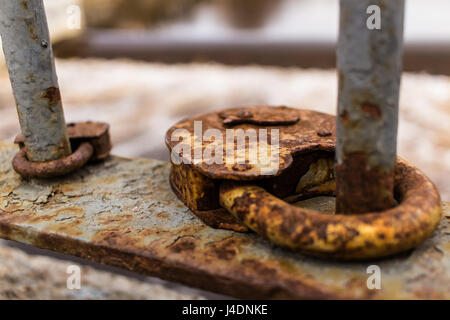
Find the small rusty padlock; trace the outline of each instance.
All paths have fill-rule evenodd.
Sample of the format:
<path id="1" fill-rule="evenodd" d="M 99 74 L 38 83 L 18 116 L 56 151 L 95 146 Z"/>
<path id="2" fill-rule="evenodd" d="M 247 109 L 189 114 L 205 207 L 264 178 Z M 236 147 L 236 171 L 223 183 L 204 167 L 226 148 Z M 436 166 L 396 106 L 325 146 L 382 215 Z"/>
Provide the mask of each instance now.
<path id="1" fill-rule="evenodd" d="M 27 159 L 25 142 L 21 133 L 16 137 L 14 143 L 18 145 L 20 149 L 14 158 L 12 163 L 14 170 L 26 179 L 35 178 L 53 178 L 63 176 L 73 172 L 82 167 L 87 163 L 102 160 L 108 157 L 112 148 L 111 140 L 109 132 L 109 123 L 87 121 L 83 122 L 71 123 L 67 124 L 67 131 L 71 146 L 74 151 L 72 154 L 64 158 L 46 162 L 33 162 Z"/>
<path id="2" fill-rule="evenodd" d="M 441 217 L 440 196 L 432 182 L 414 166 L 399 158 L 397 162 L 395 177 L 395 189 L 398 205 L 386 211 L 355 215 L 347 214 L 331 215 L 291 205 L 296 201 L 322 195 L 334 195 L 336 188 L 334 169 L 335 147 L 335 117 L 322 113 L 285 107 L 254 106 L 226 110 L 207 114 L 181 121 L 167 131 L 166 143 L 171 153 L 172 166 L 170 180 L 174 192 L 197 216 L 209 226 L 243 232 L 251 230 L 279 245 L 299 252 L 316 256 L 351 260 L 372 258 L 390 255 L 413 248 L 428 238 L 437 226 Z M 262 151 L 262 161 L 253 163 L 248 159 L 252 151 L 260 151 L 262 145 L 270 146 Z M 265 135 L 258 135 L 258 131 L 263 131 Z"/>

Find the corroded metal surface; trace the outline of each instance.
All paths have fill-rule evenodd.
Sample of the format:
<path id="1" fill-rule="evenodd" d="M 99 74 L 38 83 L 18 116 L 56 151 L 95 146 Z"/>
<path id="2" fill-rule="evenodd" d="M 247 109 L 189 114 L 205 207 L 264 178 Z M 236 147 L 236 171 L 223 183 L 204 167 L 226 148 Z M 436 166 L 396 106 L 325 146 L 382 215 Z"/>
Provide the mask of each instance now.
<path id="1" fill-rule="evenodd" d="M 96 161 L 104 159 L 108 157 L 112 148 L 109 132 L 109 126 L 107 123 L 87 121 L 89 122 L 68 123 L 67 130 L 69 136 L 72 149 L 74 152 L 66 157 L 50 161 L 40 162 L 29 161 L 27 157 L 25 142 L 22 134 L 18 135 L 14 142 L 19 145 L 20 149 L 13 160 L 13 169 L 25 179 L 36 178 L 52 178 L 65 175 L 75 171 L 83 166 L 89 161 Z"/>
<path id="2" fill-rule="evenodd" d="M 280 175 L 291 166 L 294 155 L 320 151 L 334 151 L 335 141 L 335 117 L 327 114 L 310 110 L 295 109 L 283 106 L 279 107 L 265 106 L 248 106 L 250 107 L 228 109 L 218 112 L 207 113 L 197 117 L 189 118 L 179 122 L 169 129 L 166 135 L 166 143 L 170 150 L 180 143 L 188 143 L 192 141 L 203 141 L 203 137 L 197 134 L 203 135 L 207 129 L 218 129 L 225 135 L 226 129 L 242 130 L 255 129 L 268 129 L 268 136 L 270 136 L 270 129 L 279 129 L 279 148 L 275 154 L 268 153 L 266 157 L 271 158 L 270 163 L 273 157 L 277 157 L 277 169 L 272 176 Z M 242 170 L 235 168 L 236 162 L 228 162 L 226 156 L 226 142 L 223 138 L 222 164 L 208 164 L 205 150 L 210 143 L 195 144 L 191 142 L 192 149 L 191 155 L 195 154 L 195 148 L 201 149 L 203 157 L 201 161 L 192 165 L 205 176 L 215 179 L 229 179 L 241 181 L 246 180 L 259 180 L 263 178 L 260 168 L 256 165 Z M 195 121 L 201 121 L 202 127 L 200 132 L 195 131 Z M 178 134 L 179 138 L 172 140 L 174 133 L 178 129 L 186 129 Z M 182 155 L 183 163 L 193 162 L 191 158 Z M 259 145 L 250 144 L 248 150 L 244 150 L 249 153 Z"/>
<path id="3" fill-rule="evenodd" d="M 66 125 L 68 134 L 72 147 L 76 147 L 83 142 L 88 142 L 94 147 L 94 153 L 91 160 L 95 161 L 104 159 L 108 157 L 112 148 L 112 145 L 109 131 L 111 126 L 108 123 L 102 122 L 84 121 L 86 122 L 71 122 Z M 24 139 L 22 134 L 18 134 L 13 142 L 18 144 L 21 149 L 25 147 Z"/>
<path id="4" fill-rule="evenodd" d="M 441 203 L 439 193 L 431 181 L 419 170 L 404 160 L 399 159 L 395 171 L 395 183 L 399 205 L 388 210 L 356 215 L 327 215 L 313 210 L 295 207 L 272 195 L 261 187 L 254 185 L 244 185 L 233 182 L 224 182 L 221 187 L 220 201 L 223 207 L 233 214 L 236 218 L 260 235 L 281 246 L 290 248 L 298 252 L 321 257 L 349 260 L 371 259 L 381 257 L 388 256 L 414 248 L 428 238 L 437 227 L 441 219 Z"/>
<path id="5" fill-rule="evenodd" d="M 52 178 L 62 176 L 71 173 L 84 166 L 92 156 L 94 152 L 94 150 L 91 144 L 87 142 L 83 142 L 73 153 L 66 157 L 55 160 L 43 162 L 34 162 L 27 159 L 26 148 L 22 148 L 15 156 L 12 163 L 14 170 L 21 175 L 24 179 L 39 178 Z"/>
<path id="6" fill-rule="evenodd" d="M 102 163 L 88 165 L 72 176 L 43 182 L 24 182 L 12 169 L 11 160 L 17 149 L 10 144 L 0 143 L 0 236 L 6 238 L 112 265 L 213 291 L 244 298 L 449 298 L 450 276 L 448 272 L 450 265 L 449 225 L 450 217 L 450 207 L 444 203 L 445 217 L 432 237 L 414 251 L 393 258 L 363 263 L 345 263 L 331 262 L 310 258 L 280 249 L 254 234 L 213 229 L 205 225 L 182 204 L 171 191 L 168 181 L 169 164 L 160 161 L 111 157 Z M 367 267 L 373 264 L 379 265 L 382 273 L 382 290 L 367 290 Z M 320 206 L 324 206 L 324 199 L 319 197 Z"/>
<path id="7" fill-rule="evenodd" d="M 336 211 L 343 214 L 354 213 L 362 213 L 386 210 L 392 207 L 394 202 L 394 174 L 397 156 L 397 136 L 400 82 L 402 70 L 403 28 L 405 0 L 392 1 L 378 0 L 340 0 L 339 40 L 337 47 L 337 63 L 339 83 L 337 129 L 336 164 Z M 378 20 L 380 24 L 377 29 L 370 25 Z"/>
<path id="8" fill-rule="evenodd" d="M 302 196 L 316 194 L 318 190 L 314 187 L 321 186 L 320 194 L 329 194 L 334 192 L 334 172 L 319 179 L 316 174 L 303 177 L 314 163 L 333 164 L 335 140 L 335 116 L 309 110 L 300 110 L 287 107 L 251 106 L 240 108 L 234 108 L 182 120 L 169 129 L 166 135 L 166 143 L 170 150 L 177 154 L 175 147 L 186 144 L 191 154 L 180 154 L 181 163 L 174 163 L 170 176 L 170 182 L 175 193 L 197 216 L 210 226 L 238 231 L 248 231 L 247 227 L 221 208 L 219 202 L 219 186 L 225 180 L 252 181 L 265 188 L 278 197 L 285 198 L 295 194 Z M 205 151 L 214 144 L 206 140 L 207 132 L 212 129 L 224 137 L 214 139 L 214 143 L 221 151 L 218 161 L 214 158 L 218 152 L 210 153 Z M 269 136 L 274 129 L 278 131 L 278 138 L 273 148 L 271 138 L 266 141 L 258 133 L 259 129 L 267 130 Z M 229 140 L 229 131 L 237 135 L 241 129 L 241 138 L 252 131 L 256 134 L 252 140 L 249 134 L 248 143 L 242 140 L 239 146 L 239 138 Z M 237 157 L 229 162 L 227 149 L 230 144 L 235 155 L 241 154 L 245 162 L 237 163 Z M 275 165 L 269 173 L 261 174 L 265 164 Z M 202 157 L 199 162 L 192 161 L 192 157 L 197 151 Z M 256 164 L 249 161 L 252 153 L 257 155 Z M 262 151 L 264 143 L 270 144 L 269 150 Z M 333 180 L 333 185 L 325 185 L 328 180 Z"/>
<path id="9" fill-rule="evenodd" d="M 279 198 L 284 198 L 288 201 L 307 198 L 316 195 L 327 195 L 342 192 L 336 185 L 334 165 L 334 137 L 333 116 L 306 110 L 265 106 L 261 107 L 236 108 L 203 115 L 181 121 L 170 129 L 166 136 L 166 142 L 172 152 L 183 143 L 187 146 L 179 156 L 184 160 L 180 165 L 172 155 L 171 185 L 175 193 L 203 222 L 212 227 L 243 231 L 250 229 L 276 244 L 303 253 L 321 257 L 350 260 L 372 259 L 396 254 L 417 246 L 430 236 L 439 223 L 441 217 L 440 196 L 434 185 L 421 171 L 400 158 L 392 176 L 392 195 L 395 181 L 396 199 L 400 204 L 394 207 L 393 197 L 389 208 L 379 207 L 358 217 L 350 211 L 335 216 L 323 215 L 316 211 L 297 208 Z M 278 153 L 281 159 L 278 170 L 271 175 L 258 174 L 258 168 L 246 162 L 235 171 L 236 164 L 227 162 L 224 155 L 228 146 L 220 138 L 219 149 L 221 162 L 208 162 L 211 158 L 203 157 L 197 163 L 190 160 L 197 148 L 204 155 L 210 143 L 203 141 L 208 129 L 214 129 L 221 135 L 225 135 L 235 151 L 258 150 L 262 142 L 251 138 L 246 145 L 239 146 L 238 139 L 228 139 L 229 127 L 235 130 L 256 130 L 260 128 L 276 128 L 279 132 Z M 361 187 L 372 182 L 364 175 L 352 168 L 347 168 Z M 355 203 L 362 199 L 369 201 L 359 193 L 355 194 Z M 172 139 L 179 128 L 177 139 Z"/>

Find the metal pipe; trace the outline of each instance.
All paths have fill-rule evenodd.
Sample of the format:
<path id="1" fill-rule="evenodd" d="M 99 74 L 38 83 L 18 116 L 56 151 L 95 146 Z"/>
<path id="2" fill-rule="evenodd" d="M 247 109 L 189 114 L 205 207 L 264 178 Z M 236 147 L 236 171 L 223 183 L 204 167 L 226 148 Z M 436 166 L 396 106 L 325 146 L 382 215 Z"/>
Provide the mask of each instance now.
<path id="1" fill-rule="evenodd" d="M 71 151 L 62 106 L 47 22 L 44 6 L 42 0 L 26 0 L 20 1 L 0 0 L 0 31 L 2 38 L 3 48 L 15 99 L 21 128 L 29 160 L 40 162 L 54 160 L 70 155 Z"/>
<path id="2" fill-rule="evenodd" d="M 340 25 L 337 58 L 339 85 L 337 128 L 336 169 L 336 211 L 340 213 L 360 213 L 386 210 L 394 205 L 394 170 L 397 156 L 396 143 L 397 136 L 399 91 L 402 68 L 404 0 L 340 0 Z M 380 18 L 380 29 L 372 28 Z"/>

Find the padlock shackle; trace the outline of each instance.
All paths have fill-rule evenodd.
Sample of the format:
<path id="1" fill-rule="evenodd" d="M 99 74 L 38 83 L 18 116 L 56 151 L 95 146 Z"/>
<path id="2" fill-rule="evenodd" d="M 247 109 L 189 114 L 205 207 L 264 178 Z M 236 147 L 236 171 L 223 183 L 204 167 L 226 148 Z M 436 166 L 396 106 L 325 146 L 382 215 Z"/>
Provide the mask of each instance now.
<path id="1" fill-rule="evenodd" d="M 439 193 L 433 183 L 418 169 L 404 160 L 399 158 L 395 170 L 395 182 L 399 205 L 383 212 L 374 212 L 356 215 L 331 215 L 294 206 L 274 196 L 259 186 L 228 181 L 222 183 L 220 194 L 220 205 L 255 232 L 276 244 L 298 252 L 320 257 L 333 258 L 345 260 L 361 260 L 389 256 L 415 247 L 429 237 L 439 224 L 442 213 Z"/>
<path id="2" fill-rule="evenodd" d="M 40 162 L 56 160 L 69 156 L 72 151 L 67 132 L 51 43 L 43 1 L 39 0 L 16 1 L 6 0 L 0 0 L 0 30 L 6 62 L 16 103 L 20 125 L 26 147 L 27 158 L 31 161 Z"/>

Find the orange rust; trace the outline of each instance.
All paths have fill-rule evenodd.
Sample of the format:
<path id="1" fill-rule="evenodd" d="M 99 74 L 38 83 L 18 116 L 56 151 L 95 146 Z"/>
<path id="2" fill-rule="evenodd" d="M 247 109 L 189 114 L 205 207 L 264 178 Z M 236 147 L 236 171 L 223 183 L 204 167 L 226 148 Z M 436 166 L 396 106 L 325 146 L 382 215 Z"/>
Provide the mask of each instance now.
<path id="1" fill-rule="evenodd" d="M 182 237 L 176 240 L 169 248 L 170 248 L 172 252 L 176 253 L 187 252 L 191 252 L 195 250 L 196 246 L 196 240 L 194 237 L 190 236 L 185 236 L 187 237 Z"/>
<path id="2" fill-rule="evenodd" d="M 35 35 L 35 30 L 33 24 L 30 20 L 26 19 L 24 20 L 26 21 L 24 21 L 28 28 L 28 30 L 30 34 L 32 40 L 38 40 L 38 38 L 36 34 Z"/>
<path id="3" fill-rule="evenodd" d="M 279 245 L 290 248 L 299 252 L 321 257 L 329 257 L 347 260 L 367 259 L 392 255 L 415 247 L 429 237 L 439 224 L 442 212 L 440 204 L 440 196 L 432 182 L 416 168 L 400 158 L 396 166 L 395 179 L 396 194 L 400 203 L 397 207 L 381 212 L 374 212 L 357 215 L 329 215 L 292 206 L 270 194 L 261 187 L 249 185 L 238 185 L 232 182 L 224 183 L 221 187 L 221 205 L 251 229 L 262 236 Z"/>
<path id="4" fill-rule="evenodd" d="M 224 123 L 224 119 L 238 117 L 240 112 L 245 111 L 252 114 L 252 120 L 239 118 L 240 122 L 233 124 L 232 129 L 241 129 L 245 130 L 252 129 L 268 129 L 268 136 L 270 136 L 270 129 L 279 129 L 280 149 L 279 170 L 272 175 L 279 175 L 292 165 L 293 155 L 321 151 L 333 152 L 335 143 L 335 116 L 309 110 L 296 109 L 287 107 L 253 106 L 250 107 L 229 109 L 182 120 L 170 128 L 166 134 L 166 144 L 170 151 L 180 142 L 171 140 L 172 134 L 178 129 L 186 129 L 192 136 L 194 132 L 194 121 L 201 121 L 203 133 L 209 129 L 217 129 L 224 133 L 226 129 L 230 129 L 230 124 Z M 223 164 L 207 164 L 205 157 L 202 162 L 191 165 L 203 175 L 213 179 L 230 179 L 240 181 L 261 180 L 260 170 L 256 166 L 250 170 L 240 171 L 233 170 L 234 163 L 227 164 L 225 144 L 224 142 L 223 158 Z M 328 130 L 331 134 L 321 138 L 316 133 L 317 129 Z M 188 163 L 192 159 L 182 156 L 182 164 Z M 201 147 L 203 155 L 208 143 L 203 143 Z M 192 154 L 194 154 L 194 146 L 192 145 Z"/>
<path id="5" fill-rule="evenodd" d="M 51 178 L 66 175 L 80 168 L 87 163 L 94 153 L 94 149 L 90 143 L 84 141 L 76 150 L 76 151 L 67 157 L 61 159 L 45 162 L 32 162 L 27 159 L 26 148 L 20 149 L 13 160 L 13 169 L 25 179 L 36 178 Z"/>
<path id="6" fill-rule="evenodd" d="M 53 87 L 52 87 L 45 89 L 41 96 L 41 98 L 47 100 L 50 108 L 53 105 L 61 102 L 61 97 L 59 88 Z"/>
<path id="7" fill-rule="evenodd" d="M 347 110 L 345 110 L 339 115 L 345 125 L 349 125 L 350 123 L 350 118 L 349 114 Z"/>
<path id="8" fill-rule="evenodd" d="M 382 115 L 381 111 L 379 107 L 373 104 L 369 103 L 363 103 L 361 106 L 361 110 L 366 114 L 371 117 L 375 119 L 377 119 L 381 118 Z"/>
<path id="9" fill-rule="evenodd" d="M 53 181 L 51 191 L 38 191 L 49 184 L 44 181 L 33 181 L 37 195 L 50 195 L 45 202 L 25 200 L 21 195 L 28 184 L 13 174 L 2 175 L 2 194 L 10 194 L 0 198 L 0 237 L 11 239 L 140 273 L 239 298 L 256 299 L 281 299 L 408 298 L 421 297 L 416 291 L 423 287 L 427 296 L 447 298 L 445 266 L 448 260 L 448 250 L 446 246 L 448 222 L 443 220 L 436 234 L 412 255 L 402 255 L 394 258 L 370 262 L 381 266 L 383 273 L 383 290 L 365 291 L 366 284 L 356 281 L 346 283 L 347 279 L 367 278 L 366 269 L 367 263 L 340 264 L 293 254 L 274 246 L 256 235 L 214 230 L 203 224 L 184 208 L 181 208 L 168 183 L 169 164 L 154 160 L 135 160 L 109 157 L 105 164 L 92 166 L 83 172 L 82 178 L 71 176 Z M 41 215 L 49 215 L 48 220 L 30 224 L 31 219 Z M 148 187 L 147 193 L 136 196 L 135 190 Z M 136 180 L 137 174 L 146 171 L 146 178 Z M 65 213 L 68 196 L 73 207 Z M 445 256 L 435 250 L 433 245 L 443 249 Z M 413 279 L 411 274 L 420 275 L 425 274 L 424 278 Z M 10 145 L 7 156 L 12 157 L 14 150 Z M 391 279 L 395 279 L 397 286 L 391 287 Z M 9 192 L 9 185 L 13 186 L 13 191 Z"/>
<path id="10" fill-rule="evenodd" d="M 28 8 L 28 2 L 26 0 L 22 0 L 21 3 L 22 7 L 26 10 L 28 10 L 29 6 Z"/>
<path id="11" fill-rule="evenodd" d="M 284 106 L 280 106 L 278 111 L 274 107 L 269 108 L 265 107 L 258 107 L 257 111 L 254 107 L 224 110 L 218 113 L 218 116 L 223 119 L 223 124 L 229 126 L 241 124 L 265 125 L 266 126 L 292 125 L 301 120 L 300 116 L 294 113 L 284 112 L 289 109 Z"/>
<path id="12" fill-rule="evenodd" d="M 82 167 L 89 161 L 95 161 L 102 160 L 108 157 L 112 148 L 109 132 L 109 125 L 101 122 L 89 122 L 71 123 L 67 124 L 67 129 L 71 145 L 76 151 L 67 157 L 47 162 L 33 162 L 29 161 L 26 154 L 26 150 L 22 133 L 16 136 L 14 143 L 18 144 L 20 149 L 13 161 L 13 167 L 24 179 L 35 178 L 50 178 L 68 174 Z M 54 99 L 53 92 L 52 95 L 47 97 L 50 100 Z"/>
<path id="13" fill-rule="evenodd" d="M 353 160 L 336 166 L 337 173 L 348 172 L 353 178 L 345 190 L 335 190 L 340 176 L 335 179 L 334 160 L 335 136 L 334 117 L 306 110 L 298 110 L 285 107 L 250 107 L 232 109 L 183 120 L 170 129 L 166 135 L 166 143 L 171 151 L 174 146 L 170 134 L 177 129 L 185 129 L 184 138 L 195 139 L 188 135 L 197 134 L 194 129 L 194 121 L 202 121 L 202 130 L 213 128 L 223 132 L 229 124 L 239 129 L 256 129 L 272 121 L 271 128 L 279 129 L 281 158 L 279 170 L 268 176 L 259 175 L 249 163 L 239 164 L 208 164 L 204 158 L 201 163 L 172 165 L 170 181 L 175 194 L 208 225 L 217 228 L 228 228 L 234 230 L 247 227 L 275 243 L 307 254 L 346 259 L 363 259 L 389 255 L 412 248 L 427 238 L 438 224 L 441 210 L 439 194 L 431 183 L 415 168 L 400 159 L 397 170 L 406 167 L 407 177 L 395 178 L 396 191 L 408 188 L 398 193 L 401 205 L 388 211 L 394 204 L 394 172 L 384 172 L 367 166 L 365 154 L 355 153 L 347 155 Z M 333 193 L 337 191 L 337 212 L 345 211 L 348 216 L 330 216 L 292 206 L 276 197 L 291 201 L 307 197 Z M 361 107 L 371 116 L 380 116 L 375 106 L 366 104 Z M 375 219 L 370 214 L 361 214 L 359 218 L 349 215 L 355 213 L 363 213 L 384 211 Z M 383 183 L 383 188 L 361 188 L 361 185 L 373 185 L 374 181 Z M 348 111 L 341 115 L 345 123 L 350 124 Z M 375 195 L 380 200 L 374 203 L 367 200 Z M 257 148 L 257 144 L 246 143 L 246 148 Z M 217 190 L 220 185 L 220 203 L 217 205 Z M 227 210 L 233 217 L 219 209 L 219 205 Z M 344 198 L 340 197 L 342 192 L 351 196 Z M 412 195 L 423 201 L 418 203 Z"/>
<path id="14" fill-rule="evenodd" d="M 208 250 L 213 257 L 222 260 L 231 260 L 236 257 L 239 253 L 239 249 L 241 245 L 248 243 L 248 240 L 240 238 L 228 238 L 217 242 L 213 242 L 208 245 Z"/>
<path id="15" fill-rule="evenodd" d="M 70 217 L 73 218 L 79 218 L 85 212 L 82 209 L 74 207 L 66 207 L 68 208 L 64 208 L 49 212 L 49 213 L 28 218 L 22 221 L 23 222 L 28 222 L 33 224 L 41 222 L 44 222 L 58 218 L 61 214 L 62 213 L 70 213 Z"/>
<path id="16" fill-rule="evenodd" d="M 171 133 L 178 129 L 185 129 L 194 135 L 194 121 L 202 121 L 203 131 L 211 128 L 220 130 L 224 132 L 232 125 L 234 129 L 255 129 L 266 128 L 260 126 L 270 124 L 270 129 L 278 129 L 280 137 L 280 168 L 277 173 L 261 178 L 257 167 L 247 162 L 241 164 L 237 163 L 211 164 L 204 163 L 172 165 L 170 180 L 172 188 L 177 196 L 202 220 L 211 227 L 229 229 L 242 232 L 247 232 L 248 228 L 220 207 L 218 195 L 220 183 L 224 180 L 254 180 L 278 196 L 284 198 L 296 193 L 296 188 L 299 180 L 308 170 L 310 164 L 320 158 L 331 158 L 335 139 L 334 117 L 321 113 L 284 107 L 254 107 L 229 109 L 184 120 L 178 123 L 169 130 L 166 135 L 166 143 L 171 151 L 175 144 L 171 139 Z M 301 196 L 316 194 L 315 190 L 308 193 L 305 187 Z M 317 128 L 322 134 L 317 135 Z M 252 147 L 247 142 L 246 147 Z"/>
<path id="17" fill-rule="evenodd" d="M 336 212 L 348 214 L 364 213 L 374 211 L 382 211 L 393 207 L 394 203 L 394 171 L 386 172 L 378 168 L 372 168 L 368 166 L 366 154 L 363 152 L 346 153 L 345 161 L 341 164 L 336 164 L 336 183 L 339 187 L 336 191 Z"/>
<path id="18" fill-rule="evenodd" d="M 72 147 L 76 148 L 81 142 L 89 142 L 94 148 L 94 154 L 92 160 L 102 160 L 109 156 L 112 146 L 109 131 L 110 127 L 109 124 L 102 122 L 97 122 L 88 121 L 84 122 L 67 123 L 67 131 Z M 13 142 L 19 145 L 20 149 L 24 147 L 24 140 L 22 134 L 18 134 Z"/>

